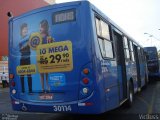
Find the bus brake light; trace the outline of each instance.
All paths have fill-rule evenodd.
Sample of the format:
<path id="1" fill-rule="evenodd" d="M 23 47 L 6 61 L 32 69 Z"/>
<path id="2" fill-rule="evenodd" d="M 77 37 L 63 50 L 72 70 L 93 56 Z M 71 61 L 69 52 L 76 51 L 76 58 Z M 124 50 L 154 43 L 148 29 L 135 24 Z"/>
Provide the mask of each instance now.
<path id="1" fill-rule="evenodd" d="M 16 84 L 13 80 L 11 83 L 12 88 L 13 86 L 14 88 Z"/>
<path id="2" fill-rule="evenodd" d="M 84 84 L 88 84 L 89 83 L 89 79 L 88 78 L 84 78 L 83 81 Z"/>

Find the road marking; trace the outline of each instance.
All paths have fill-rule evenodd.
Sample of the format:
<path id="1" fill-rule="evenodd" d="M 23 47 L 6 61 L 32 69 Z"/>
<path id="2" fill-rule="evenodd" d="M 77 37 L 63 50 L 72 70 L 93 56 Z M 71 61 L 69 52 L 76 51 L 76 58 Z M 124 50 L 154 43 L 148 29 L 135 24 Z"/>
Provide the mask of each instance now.
<path id="1" fill-rule="evenodd" d="M 148 114 L 152 114 L 153 110 L 153 107 L 155 99 L 156 92 L 157 88 L 157 84 L 156 83 L 155 90 L 154 88 L 153 93 L 151 98 L 151 102 L 149 104 L 144 98 L 143 100 L 143 96 L 135 96 L 144 103 L 147 107 L 147 112 Z"/>

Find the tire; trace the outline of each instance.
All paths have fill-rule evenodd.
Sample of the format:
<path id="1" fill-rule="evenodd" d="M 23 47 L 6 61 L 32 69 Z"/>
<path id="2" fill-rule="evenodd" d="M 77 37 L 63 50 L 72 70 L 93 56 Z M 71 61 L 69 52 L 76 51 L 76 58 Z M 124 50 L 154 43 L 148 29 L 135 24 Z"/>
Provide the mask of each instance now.
<path id="1" fill-rule="evenodd" d="M 131 107 L 132 107 L 133 102 L 134 98 L 134 94 L 133 85 L 130 81 L 129 86 L 129 95 L 128 99 L 126 103 L 126 107 L 130 108 Z"/>

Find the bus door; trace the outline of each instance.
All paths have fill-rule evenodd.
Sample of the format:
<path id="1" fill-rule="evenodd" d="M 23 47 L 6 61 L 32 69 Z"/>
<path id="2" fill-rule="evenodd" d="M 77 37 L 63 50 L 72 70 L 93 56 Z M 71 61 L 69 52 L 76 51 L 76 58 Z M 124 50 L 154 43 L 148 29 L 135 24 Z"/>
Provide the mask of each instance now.
<path id="1" fill-rule="evenodd" d="M 123 42 L 123 37 L 121 32 L 120 34 L 120 32 L 116 30 L 116 32 L 114 29 L 113 35 L 114 33 L 115 48 L 115 54 L 117 62 L 118 72 L 118 80 L 119 86 L 120 102 L 121 102 L 125 99 L 127 98 L 127 84 L 126 71 L 126 67 L 125 56 Z"/>
<path id="2" fill-rule="evenodd" d="M 137 80 L 138 88 L 141 88 L 141 82 L 140 71 L 140 67 L 139 54 L 140 54 L 139 51 L 140 53 L 139 49 L 140 51 L 139 47 L 134 44 L 133 43 L 134 48 L 134 52 L 136 64 L 137 74 Z"/>

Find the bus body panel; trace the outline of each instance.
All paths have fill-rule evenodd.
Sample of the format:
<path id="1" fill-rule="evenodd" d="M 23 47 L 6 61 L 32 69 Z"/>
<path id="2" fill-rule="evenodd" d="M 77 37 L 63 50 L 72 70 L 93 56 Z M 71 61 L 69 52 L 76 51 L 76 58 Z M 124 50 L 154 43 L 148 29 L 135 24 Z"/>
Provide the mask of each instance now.
<path id="1" fill-rule="evenodd" d="M 83 28 L 81 22 L 81 21 L 83 14 L 79 13 L 82 11 L 80 9 L 79 4 L 76 6 L 72 5 L 71 7 L 61 7 L 57 9 L 52 9 L 38 12 L 38 11 L 25 16 L 14 20 L 14 19 L 10 21 L 10 26 L 14 26 L 13 27 L 10 32 L 12 33 L 13 37 L 12 39 L 10 45 L 10 61 L 14 61 L 10 64 L 10 73 L 14 74 L 15 76 L 14 81 L 16 82 L 16 86 L 13 88 L 11 88 L 11 95 L 14 88 L 18 94 L 12 95 L 11 96 L 12 100 L 13 98 L 13 103 L 16 102 L 21 101 L 25 104 L 36 103 L 44 104 L 44 106 L 46 102 L 51 103 L 67 102 L 71 102 L 71 104 L 76 102 L 76 103 L 75 107 L 78 103 L 78 99 L 83 101 L 84 97 L 85 99 L 93 94 L 93 81 L 94 79 L 92 75 L 90 75 L 91 82 L 90 85 L 86 86 L 90 89 L 88 95 L 83 95 L 82 93 L 82 89 L 85 85 L 82 83 L 82 79 L 86 76 L 82 73 L 83 70 L 87 65 L 88 69 L 91 69 L 90 74 L 93 74 L 92 69 L 92 65 L 91 61 L 92 59 L 91 48 L 91 44 L 89 44 L 89 40 L 84 39 Z M 16 68 L 21 65 L 20 64 L 21 54 L 18 49 L 19 49 L 19 44 L 18 44 L 20 40 L 21 39 L 19 34 L 20 32 L 20 25 L 24 23 L 25 22 L 28 24 L 29 34 L 31 34 L 34 32 L 39 32 L 40 30 L 40 22 L 44 19 L 48 21 L 49 27 L 49 32 L 50 36 L 54 38 L 54 42 L 71 41 L 72 45 L 73 68 L 69 71 L 61 72 L 49 73 L 48 77 L 58 77 L 56 76 L 65 77 L 59 82 L 62 82 L 62 86 L 61 84 L 57 85 L 59 83 L 51 83 L 55 85 L 56 86 L 51 86 L 50 91 L 46 96 L 41 95 L 41 89 L 42 89 L 40 81 L 40 74 L 41 73 L 37 72 L 36 73 L 31 75 L 32 79 L 32 84 L 33 94 L 28 93 L 29 89 L 26 75 L 24 78 L 25 89 L 25 93 L 22 93 L 21 84 L 20 75 L 16 75 L 17 73 Z M 60 11 L 64 11 L 67 10 L 74 10 L 76 16 L 76 20 L 69 22 L 57 24 L 53 24 L 53 14 Z M 33 49 L 31 49 L 31 57 L 30 55 L 31 60 L 31 64 L 37 64 L 36 58 L 37 60 L 36 51 Z M 77 112 L 79 108 L 75 108 L 77 109 L 72 111 Z M 45 81 L 44 85 L 47 89 L 46 84 L 47 84 Z M 36 108 L 32 110 L 34 111 L 35 110 L 36 112 Z M 47 96 L 49 100 L 47 100 Z M 89 39 L 89 37 L 86 38 Z M 37 70 L 37 65 L 36 68 Z M 51 79 L 53 78 L 48 78 Z M 49 95 L 51 94 L 52 96 Z M 53 111 L 53 106 L 52 109 Z M 23 108 L 19 109 L 20 110 Z"/>
<path id="2" fill-rule="evenodd" d="M 118 64 L 116 56 L 112 59 L 104 59 L 100 50 L 95 23 L 95 16 L 98 15 L 111 26 L 111 39 L 113 42 L 113 50 L 115 53 L 115 40 L 112 28 L 116 28 L 122 32 L 122 37 L 126 34 L 120 29 L 118 29 L 117 25 L 101 12 L 87 1 L 78 2 L 64 3 L 46 7 L 31 11 L 18 17 L 14 18 L 9 21 L 10 30 L 9 37 L 9 73 L 14 75 L 14 78 L 10 79 L 10 83 L 11 85 L 10 90 L 12 105 L 13 109 L 18 111 L 53 112 L 82 113 L 80 114 L 97 114 L 105 112 L 118 107 L 124 100 L 128 99 L 128 86 L 131 79 L 133 77 L 134 92 L 136 92 L 138 88 L 137 82 L 136 63 L 134 62 L 128 62 L 123 58 L 125 63 L 123 66 Z M 21 25 L 25 22 L 28 26 L 28 36 L 30 48 L 30 62 L 29 66 L 25 66 L 21 65 L 21 51 L 19 50 L 21 41 Z M 45 20 L 48 22 L 49 28 L 47 41 L 50 40 L 53 42 L 46 44 L 41 38 L 43 34 L 42 24 Z M 28 79 L 26 74 L 20 74 L 27 71 L 24 70 L 28 70 L 32 78 L 32 87 L 33 93 L 29 93 L 30 89 Z M 21 78 L 24 75 L 25 92 L 23 94 L 22 89 Z M 84 71 L 87 67 L 89 73 L 85 75 Z M 49 84 L 51 90 L 48 90 L 47 83 Z M 125 75 L 121 71 L 125 69 L 126 71 Z M 53 63 L 49 65 L 48 61 L 52 61 Z M 44 87 L 45 91 L 43 91 L 43 86 L 42 82 L 44 82 Z M 62 17 L 64 13 L 66 13 L 66 17 Z M 90 82 L 85 84 L 86 79 Z M 37 40 L 41 41 L 38 45 Z M 123 44 L 123 38 L 120 44 Z M 59 13 L 59 17 L 55 16 Z M 141 70 L 143 72 L 143 64 Z M 70 19 L 67 21 L 64 19 Z M 26 41 L 23 38 L 22 41 Z M 11 84 L 15 82 L 15 85 Z M 46 80 L 48 76 L 48 81 Z"/>
<path id="3" fill-rule="evenodd" d="M 95 54 L 94 63 L 96 63 L 95 66 L 95 71 L 97 84 L 98 86 L 94 88 L 98 89 L 100 96 L 101 96 L 100 99 L 101 100 L 100 103 L 102 106 L 103 108 L 104 104 L 105 106 L 106 107 L 101 109 L 104 109 L 103 112 L 116 108 L 118 105 L 119 107 L 119 90 L 122 91 L 119 88 L 118 79 L 117 64 L 115 60 L 108 60 L 103 58 L 102 55 L 100 48 L 96 31 L 95 20 L 96 15 L 100 17 L 105 17 L 103 18 L 107 20 L 107 18 L 97 9 L 93 6 L 92 7 L 92 13 L 93 11 L 92 18 L 94 20 L 92 20 L 94 39 L 94 47 L 93 53 Z"/>
<path id="4" fill-rule="evenodd" d="M 23 15 L 10 21 L 9 25 L 14 27 L 9 31 L 13 34 L 13 38 L 10 38 L 11 43 L 10 44 L 10 55 L 9 60 L 15 62 L 10 64 L 10 73 L 14 74 L 15 78 L 11 81 L 16 81 L 16 86 L 10 88 L 12 104 L 14 110 L 45 112 L 64 112 L 79 113 L 88 114 L 93 113 L 97 114 L 105 111 L 105 106 L 101 105 L 105 104 L 104 93 L 102 93 L 103 89 L 103 85 L 102 81 L 97 81 L 95 77 L 95 70 L 92 59 L 93 55 L 91 49 L 92 51 L 92 44 L 91 40 L 94 39 L 89 36 L 93 35 L 92 31 L 88 28 L 92 27 L 90 22 L 91 16 L 85 19 L 82 17 L 84 14 L 91 15 L 90 10 L 91 10 L 88 2 L 85 2 L 79 6 L 81 4 L 71 5 L 73 6 L 52 9 L 46 10 L 48 9 L 38 11 L 31 13 Z M 40 76 L 39 72 L 32 74 L 32 82 L 33 94 L 28 93 L 29 87 L 28 88 L 27 78 L 25 78 L 25 89 L 27 93 L 22 93 L 20 78 L 20 76 L 16 75 L 18 73 L 15 69 L 20 63 L 20 54 L 19 50 L 12 50 L 18 48 L 18 45 L 13 45 L 18 43 L 18 39 L 21 37 L 18 35 L 19 31 L 20 24 L 26 21 L 29 25 L 30 29 L 29 31 L 31 35 L 32 32 L 39 32 L 39 24 L 44 18 L 48 21 L 50 29 L 50 35 L 54 38 L 55 42 L 71 41 L 72 43 L 73 70 L 64 72 L 47 73 L 50 75 L 62 75 L 61 77 L 65 76 L 65 86 L 55 86 L 51 88 L 51 91 L 44 96 L 41 93 Z M 54 13 L 61 11 L 65 11 L 66 10 L 76 10 L 76 20 L 74 21 L 58 24 L 53 24 L 52 18 Z M 31 64 L 37 64 L 36 61 L 37 58 L 35 50 L 31 50 Z M 90 81 L 89 85 L 84 85 L 82 81 L 84 77 L 88 77 Z M 85 76 L 83 73 L 83 69 L 88 67 L 90 74 Z M 82 89 L 85 87 L 89 89 L 88 95 L 82 94 Z M 49 99 L 51 93 L 53 95 L 53 99 L 47 100 L 47 96 Z M 12 94 L 13 90 L 15 90 L 18 92 L 16 94 Z M 45 98 L 45 100 L 41 100 L 40 97 Z M 103 102 L 100 100 L 104 100 Z M 45 85 L 46 88 L 46 82 Z"/>

